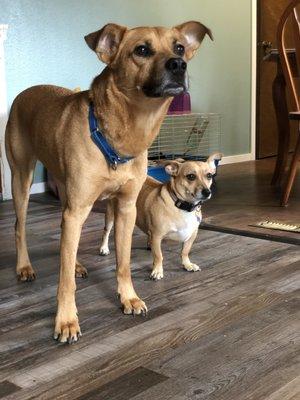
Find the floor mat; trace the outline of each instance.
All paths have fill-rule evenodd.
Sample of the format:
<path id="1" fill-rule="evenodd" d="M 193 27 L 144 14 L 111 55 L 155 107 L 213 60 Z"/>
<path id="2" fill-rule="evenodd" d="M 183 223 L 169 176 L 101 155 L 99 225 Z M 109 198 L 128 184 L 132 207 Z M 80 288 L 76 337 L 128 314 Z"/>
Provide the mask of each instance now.
<path id="1" fill-rule="evenodd" d="M 267 229 L 280 230 L 280 231 L 293 232 L 300 233 L 300 224 L 297 225 L 293 224 L 282 223 L 277 221 L 273 221 L 265 220 L 266 221 L 262 221 L 255 224 L 250 224 L 250 226 L 254 226 L 263 228 Z"/>

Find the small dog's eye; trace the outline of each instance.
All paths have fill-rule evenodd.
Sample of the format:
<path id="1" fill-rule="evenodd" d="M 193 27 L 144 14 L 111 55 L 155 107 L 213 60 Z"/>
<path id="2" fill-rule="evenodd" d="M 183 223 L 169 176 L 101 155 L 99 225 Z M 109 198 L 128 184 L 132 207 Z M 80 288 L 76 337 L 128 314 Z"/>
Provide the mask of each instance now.
<path id="1" fill-rule="evenodd" d="M 189 174 L 185 177 L 190 181 L 194 181 L 196 179 L 196 175 L 194 174 Z"/>
<path id="2" fill-rule="evenodd" d="M 210 180 L 212 179 L 213 175 L 210 173 L 207 174 L 207 179 Z"/>
<path id="3" fill-rule="evenodd" d="M 174 53 L 180 56 L 183 56 L 184 55 L 185 49 L 183 45 L 179 44 L 175 44 L 174 47 Z"/>
<path id="4" fill-rule="evenodd" d="M 153 53 L 149 47 L 144 45 L 139 45 L 134 49 L 134 53 L 138 56 L 143 57 L 148 57 L 152 55 Z"/>

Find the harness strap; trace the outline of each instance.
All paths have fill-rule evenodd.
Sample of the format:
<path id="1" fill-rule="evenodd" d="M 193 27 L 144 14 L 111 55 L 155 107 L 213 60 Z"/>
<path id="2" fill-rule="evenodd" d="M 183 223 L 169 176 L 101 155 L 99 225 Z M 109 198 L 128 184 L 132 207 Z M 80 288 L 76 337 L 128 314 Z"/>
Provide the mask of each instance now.
<path id="1" fill-rule="evenodd" d="M 117 169 L 117 165 L 126 163 L 135 157 L 122 157 L 118 155 L 108 142 L 103 134 L 99 129 L 97 120 L 94 113 L 94 107 L 91 101 L 89 108 L 89 125 L 92 139 L 96 145 L 101 151 L 105 157 L 109 165 L 115 170 Z"/>

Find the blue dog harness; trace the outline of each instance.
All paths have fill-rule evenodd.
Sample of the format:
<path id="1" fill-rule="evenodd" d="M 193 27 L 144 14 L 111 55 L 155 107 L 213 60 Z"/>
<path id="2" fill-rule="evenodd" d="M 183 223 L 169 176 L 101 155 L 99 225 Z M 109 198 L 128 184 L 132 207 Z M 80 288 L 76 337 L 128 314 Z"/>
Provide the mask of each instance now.
<path id="1" fill-rule="evenodd" d="M 96 145 L 101 151 L 105 157 L 107 162 L 112 168 L 112 169 L 116 170 L 118 164 L 123 164 L 129 161 L 135 157 L 120 157 L 110 145 L 107 141 L 102 132 L 99 130 L 97 120 L 94 113 L 94 107 L 91 101 L 89 108 L 89 125 L 92 139 Z"/>

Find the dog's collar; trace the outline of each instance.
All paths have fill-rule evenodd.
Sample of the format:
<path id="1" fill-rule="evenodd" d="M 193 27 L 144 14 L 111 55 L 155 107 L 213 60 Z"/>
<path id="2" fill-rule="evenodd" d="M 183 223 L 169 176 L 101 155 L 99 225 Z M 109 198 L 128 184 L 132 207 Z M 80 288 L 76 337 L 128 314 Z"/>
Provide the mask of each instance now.
<path id="1" fill-rule="evenodd" d="M 92 139 L 96 145 L 101 151 L 105 157 L 110 166 L 116 171 L 118 164 L 124 164 L 134 158 L 132 157 L 120 157 L 107 141 L 102 132 L 99 130 L 97 120 L 94 113 L 94 107 L 92 101 L 89 106 L 89 125 Z"/>
<path id="2" fill-rule="evenodd" d="M 169 193 L 171 197 L 174 202 L 174 204 L 177 208 L 188 212 L 192 212 L 193 211 L 201 206 L 203 202 L 201 201 L 200 201 L 197 203 L 196 204 L 185 201 L 178 198 L 174 192 L 172 188 L 170 188 Z"/>

